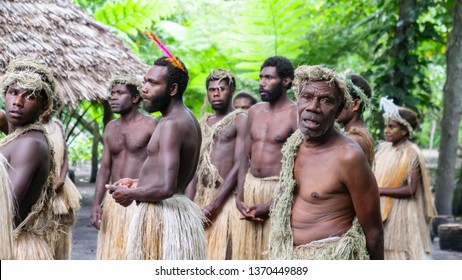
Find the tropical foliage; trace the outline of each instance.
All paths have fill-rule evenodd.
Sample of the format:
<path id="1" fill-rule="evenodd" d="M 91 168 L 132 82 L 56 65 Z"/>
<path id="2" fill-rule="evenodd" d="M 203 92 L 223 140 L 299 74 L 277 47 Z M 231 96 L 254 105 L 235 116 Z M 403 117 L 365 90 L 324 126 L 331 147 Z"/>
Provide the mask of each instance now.
<path id="1" fill-rule="evenodd" d="M 186 63 L 190 72 L 190 82 L 185 99 L 186 104 L 199 116 L 205 94 L 205 78 L 214 68 L 227 68 L 235 74 L 238 82 L 238 90 L 246 90 L 256 93 L 258 88 L 258 75 L 261 63 L 269 56 L 282 55 L 291 59 L 296 66 L 303 64 L 323 64 L 341 71 L 349 70 L 362 75 L 369 80 L 373 88 L 373 102 L 376 108 L 367 112 L 367 122 L 376 139 L 382 139 L 382 117 L 377 105 L 382 96 L 392 97 L 398 104 L 410 107 L 418 112 L 421 120 L 421 131 L 416 136 L 417 143 L 424 148 L 439 146 L 440 136 L 439 125 L 442 114 L 442 95 L 445 78 L 446 61 L 445 56 L 447 36 L 452 26 L 452 19 L 447 9 L 454 1 L 437 0 L 427 1 L 403 0 L 289 0 L 285 1 L 271 0 L 160 0 L 73 0 L 79 5 L 112 30 L 149 64 L 163 54 L 141 33 L 147 29 L 154 31 L 171 50 Z"/>

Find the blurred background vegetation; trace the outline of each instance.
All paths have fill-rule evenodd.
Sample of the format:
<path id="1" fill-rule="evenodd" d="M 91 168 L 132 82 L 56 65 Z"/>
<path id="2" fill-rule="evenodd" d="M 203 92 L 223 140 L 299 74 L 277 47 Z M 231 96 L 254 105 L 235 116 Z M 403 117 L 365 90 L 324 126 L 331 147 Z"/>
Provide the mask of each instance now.
<path id="1" fill-rule="evenodd" d="M 415 136 L 416 144 L 425 149 L 438 149 L 441 138 L 441 123 L 443 108 L 443 89 L 446 78 L 446 42 L 453 23 L 448 7 L 454 4 L 454 0 L 284 0 L 93 0 L 72 0 L 80 7 L 113 32 L 150 66 L 157 57 L 164 55 L 141 32 L 151 30 L 158 35 L 171 51 L 185 62 L 190 73 L 190 82 L 184 97 L 186 104 L 199 118 L 205 95 L 205 79 L 212 69 L 225 68 L 236 74 L 237 90 L 247 90 L 258 96 L 258 76 L 261 64 L 268 56 L 279 55 L 287 56 L 296 66 L 303 64 L 322 64 L 340 71 L 349 71 L 360 74 L 369 80 L 373 89 L 373 109 L 366 112 L 366 122 L 377 141 L 383 138 L 382 129 L 384 123 L 377 103 L 383 95 L 392 97 L 398 104 L 412 108 L 418 112 L 421 124 Z M 71 165 L 91 161 L 93 167 L 92 180 L 96 179 L 96 171 L 102 147 L 101 137 L 106 123 L 111 120 L 103 117 L 109 108 L 101 103 L 82 101 L 80 106 L 67 107 L 57 115 L 65 125 Z M 459 132 L 459 144 L 462 136 Z"/>

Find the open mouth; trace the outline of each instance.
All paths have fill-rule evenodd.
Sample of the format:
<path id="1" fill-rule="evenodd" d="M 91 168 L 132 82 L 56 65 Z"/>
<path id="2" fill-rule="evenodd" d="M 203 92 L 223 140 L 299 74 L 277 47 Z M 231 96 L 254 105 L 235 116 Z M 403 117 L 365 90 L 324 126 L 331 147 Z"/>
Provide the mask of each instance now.
<path id="1" fill-rule="evenodd" d="M 316 121 L 318 120 L 310 119 L 304 119 L 304 123 L 307 125 L 305 126 L 311 129 L 315 129 L 319 127 L 320 126 L 320 122 Z"/>

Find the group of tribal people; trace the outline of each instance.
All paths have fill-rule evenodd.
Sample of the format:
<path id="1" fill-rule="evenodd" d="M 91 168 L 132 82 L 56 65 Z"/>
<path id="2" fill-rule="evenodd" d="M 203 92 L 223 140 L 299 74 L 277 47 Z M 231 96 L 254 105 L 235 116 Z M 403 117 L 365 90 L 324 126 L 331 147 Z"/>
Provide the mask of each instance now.
<path id="1" fill-rule="evenodd" d="M 103 138 L 103 153 L 97 177 L 90 223 L 98 230 L 97 259 L 171 260 L 219 260 L 310 259 L 314 260 L 385 259 L 431 259 L 429 223 L 434 215 L 428 172 L 421 151 L 410 139 L 418 125 L 417 114 L 410 109 L 397 106 L 384 97 L 380 102 L 385 112 L 384 140 L 376 148 L 361 115 L 369 107 L 372 93 L 368 82 L 361 76 L 337 71 L 318 65 L 301 65 L 295 69 L 290 60 L 281 56 L 273 56 L 264 61 L 260 70 L 259 91 L 262 102 L 236 109 L 233 105 L 236 82 L 234 75 L 225 69 L 214 69 L 205 81 L 207 95 L 200 121 L 183 103 L 183 96 L 189 80 L 188 70 L 179 58 L 159 57 L 145 75 L 143 83 L 130 76 L 114 78 L 109 85 L 109 103 L 113 112 L 121 115 L 106 125 Z M 53 200 L 59 195 L 66 169 L 58 170 L 49 133 L 43 127 L 45 113 L 52 112 L 56 94 L 52 77 L 46 69 L 29 61 L 18 66 L 12 61 L 0 87 L 5 100 L 8 136 L 0 142 L 0 152 L 8 162 L 5 166 L 13 194 L 9 205 L 11 218 L 10 253 L 1 258 L 34 259 L 60 258 L 51 252 L 58 250 L 56 232 L 71 232 L 57 229 L 61 223 L 52 210 Z M 140 102 L 148 113 L 161 112 L 160 120 L 138 110 Z M 295 101 L 288 96 L 288 89 L 294 90 Z M 68 204 L 68 213 L 75 213 L 76 209 Z"/>

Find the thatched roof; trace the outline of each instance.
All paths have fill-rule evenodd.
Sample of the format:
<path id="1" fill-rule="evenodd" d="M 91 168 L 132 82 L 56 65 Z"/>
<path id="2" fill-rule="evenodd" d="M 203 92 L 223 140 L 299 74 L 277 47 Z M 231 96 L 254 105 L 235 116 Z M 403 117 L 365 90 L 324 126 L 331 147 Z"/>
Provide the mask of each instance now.
<path id="1" fill-rule="evenodd" d="M 20 55 L 33 55 L 44 61 L 53 72 L 59 90 L 66 104 L 74 104 L 81 99 L 101 101 L 107 97 L 106 87 L 112 76 L 118 75 L 131 74 L 142 77 L 148 68 L 146 64 L 130 50 L 127 46 L 105 27 L 97 22 L 89 15 L 84 12 L 70 0 L 0 0 L 0 76 L 4 74 L 10 60 Z"/>

